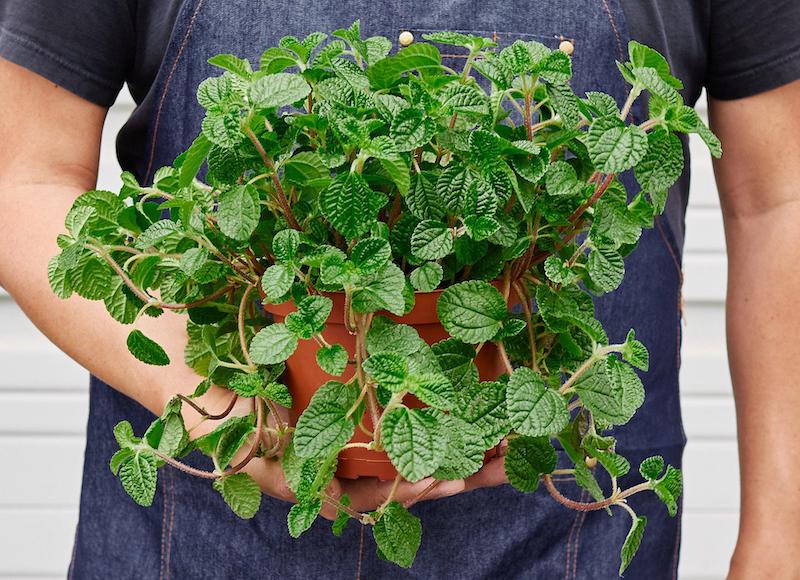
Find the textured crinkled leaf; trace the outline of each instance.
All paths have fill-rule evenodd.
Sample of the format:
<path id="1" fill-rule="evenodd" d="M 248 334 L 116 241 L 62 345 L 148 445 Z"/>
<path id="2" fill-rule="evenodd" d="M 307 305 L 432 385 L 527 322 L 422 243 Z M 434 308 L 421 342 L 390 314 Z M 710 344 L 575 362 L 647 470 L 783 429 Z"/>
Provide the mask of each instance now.
<path id="1" fill-rule="evenodd" d="M 107 310 L 114 319 L 123 324 L 130 324 L 134 322 L 139 310 L 143 304 L 127 287 L 121 278 L 114 278 L 112 282 L 111 290 L 108 295 L 103 299 Z"/>
<path id="2" fill-rule="evenodd" d="M 682 474 L 680 470 L 668 464 L 665 474 L 654 485 L 653 490 L 659 498 L 667 507 L 669 515 L 673 517 L 677 514 L 678 504 L 678 500 L 682 492 Z"/>
<path id="3" fill-rule="evenodd" d="M 659 479 L 664 469 L 665 464 L 663 456 L 657 455 L 656 456 L 652 456 L 645 459 L 640 463 L 639 470 L 640 474 L 646 479 L 651 480 Z"/>
<path id="4" fill-rule="evenodd" d="M 586 144 L 593 163 L 597 170 L 607 173 L 619 173 L 635 166 L 646 155 L 648 142 L 646 133 L 637 126 L 626 126 L 619 118 L 610 116 L 596 119 L 586 135 Z"/>
<path id="5" fill-rule="evenodd" d="M 320 195 L 320 207 L 324 215 L 337 230 L 349 240 L 363 235 L 376 220 L 377 211 L 386 204 L 386 197 L 382 194 L 372 190 L 361 175 L 357 173 L 345 173 L 338 176 L 334 182 Z"/>
<path id="6" fill-rule="evenodd" d="M 504 463 L 506 474 L 510 483 L 517 489 L 524 492 L 533 492 L 538 488 L 539 480 L 542 474 L 549 474 L 555 469 L 557 460 L 556 452 L 548 437 L 534 437 L 520 436 L 510 440 Z"/>
<path id="7" fill-rule="evenodd" d="M 441 173 L 436 183 L 436 193 L 446 209 L 451 213 L 459 213 L 463 207 L 465 194 L 469 188 L 474 177 L 474 175 L 470 170 L 459 164 L 452 164 Z"/>
<path id="8" fill-rule="evenodd" d="M 421 292 L 431 292 L 437 288 L 441 282 L 443 277 L 443 269 L 437 262 L 427 262 L 426 263 L 412 271 L 409 277 L 411 283 L 414 288 Z"/>
<path id="9" fill-rule="evenodd" d="M 294 155 L 284 163 L 284 176 L 287 181 L 302 186 L 307 185 L 321 179 L 330 178 L 330 171 L 326 166 L 321 158 L 317 153 L 309 151 L 302 151 Z"/>
<path id="10" fill-rule="evenodd" d="M 485 93 L 476 86 L 457 83 L 452 83 L 442 93 L 440 97 L 440 102 L 443 110 L 461 114 L 482 116 L 489 114 L 489 100 Z"/>
<path id="11" fill-rule="evenodd" d="M 396 315 L 403 315 L 405 308 L 405 300 L 403 294 L 405 286 L 405 277 L 401 269 L 393 263 L 389 263 L 382 269 L 374 273 L 361 277 L 358 282 L 352 296 L 352 308 L 358 312 L 367 313 L 384 309 Z"/>
<path id="12" fill-rule="evenodd" d="M 219 205 L 216 217 L 220 229 L 226 236 L 238 240 L 248 240 L 258 225 L 261 213 L 259 198 L 257 191 L 251 186 L 239 186 L 222 193 L 219 198 Z"/>
<path id="13" fill-rule="evenodd" d="M 583 187 L 583 183 L 578 180 L 576 171 L 570 164 L 564 161 L 556 161 L 548 167 L 545 182 L 545 186 L 548 194 L 553 195 L 573 196 L 579 194 Z"/>
<path id="14" fill-rule="evenodd" d="M 444 458 L 439 466 L 433 474 L 436 479 L 449 480 L 463 479 L 477 472 L 484 464 L 485 449 L 483 445 L 482 433 L 476 426 L 452 415 L 442 413 L 439 418 L 446 426 L 448 433 L 446 439 L 446 450 Z"/>
<path id="15" fill-rule="evenodd" d="M 276 73 L 262 76 L 253 81 L 250 87 L 250 97 L 254 104 L 261 108 L 283 107 L 306 97 L 310 93 L 311 88 L 302 76 L 288 73 Z"/>
<path id="16" fill-rule="evenodd" d="M 569 421 L 569 415 L 564 397 L 556 390 L 546 385 L 539 374 L 525 367 L 520 367 L 515 370 L 508 383 L 506 401 L 511 425 L 519 433 L 533 437 L 556 434 L 563 429 Z"/>
<path id="17" fill-rule="evenodd" d="M 261 490 L 258 484 L 249 474 L 240 472 L 232 474 L 214 481 L 213 486 L 221 495 L 232 511 L 241 518 L 246 519 L 252 518 L 257 513 L 261 503 Z"/>
<path id="18" fill-rule="evenodd" d="M 451 383 L 443 374 L 426 373 L 421 375 L 416 375 L 409 377 L 404 386 L 406 388 L 425 404 L 438 409 L 448 411 L 452 409 L 454 405 L 455 392 Z"/>
<path id="19" fill-rule="evenodd" d="M 448 338 L 432 345 L 432 351 L 435 355 L 443 373 L 450 381 L 456 392 L 478 380 L 477 368 L 474 363 L 475 350 L 473 346 L 454 338 Z"/>
<path id="20" fill-rule="evenodd" d="M 457 402 L 453 414 L 478 428 L 482 435 L 484 449 L 488 449 L 498 444 L 503 437 L 508 433 L 509 428 L 508 415 L 506 407 L 506 386 L 498 382 L 479 382 L 475 381 L 467 385 L 456 393 Z"/>
<path id="21" fill-rule="evenodd" d="M 554 255 L 550 255 L 545 261 L 544 268 L 546 276 L 552 281 L 558 284 L 570 284 L 577 278 L 577 274 L 569 268 L 566 261 Z"/>
<path id="22" fill-rule="evenodd" d="M 454 237 L 453 232 L 447 225 L 442 222 L 431 220 L 424 220 L 417 225 L 411 239 L 411 246 L 413 254 L 418 258 L 422 260 L 434 260 L 442 258 L 449 254 L 452 250 Z"/>
<path id="23" fill-rule="evenodd" d="M 388 353 L 373 354 L 365 360 L 363 364 L 364 371 L 370 376 L 379 384 L 394 390 L 398 390 L 403 384 L 408 374 L 408 365 L 405 358 L 401 355 Z"/>
<path id="24" fill-rule="evenodd" d="M 316 356 L 317 362 L 321 369 L 327 373 L 334 376 L 340 376 L 344 371 L 348 362 L 349 356 L 347 352 L 343 346 L 339 344 L 334 344 L 329 347 L 322 347 L 317 351 Z"/>
<path id="25" fill-rule="evenodd" d="M 202 121 L 201 125 L 202 131 L 206 138 L 215 145 L 225 149 L 231 149 L 235 147 L 242 141 L 243 137 L 241 129 L 241 120 L 238 111 L 219 111 L 211 110 Z"/>
<path id="26" fill-rule="evenodd" d="M 491 340 L 502 326 L 503 321 L 507 318 L 507 307 L 502 295 L 497 289 L 487 282 L 476 280 L 472 280 L 454 285 L 446 289 L 440 296 L 437 302 L 437 312 L 440 320 L 449 334 L 465 342 L 474 344 Z"/>
<path id="27" fill-rule="evenodd" d="M 298 538 L 313 525 L 321 509 L 321 500 L 316 499 L 305 503 L 299 503 L 292 506 L 287 517 L 287 524 L 290 535 L 294 538 Z"/>
<path id="28" fill-rule="evenodd" d="M 288 268 L 280 263 L 267 268 L 262 277 L 261 282 L 261 287 L 264 293 L 265 300 L 270 303 L 277 303 L 282 301 L 291 288 L 294 280 L 294 273 Z"/>
<path id="29" fill-rule="evenodd" d="M 213 77 L 203 80 L 199 85 L 197 91 L 197 100 L 200 105 L 207 109 L 212 109 L 224 104 L 233 96 L 233 86 L 231 82 L 231 77 L 223 74 L 217 77 Z"/>
<path id="30" fill-rule="evenodd" d="M 144 507 L 148 507 L 152 505 L 155 494 L 157 481 L 157 469 L 155 457 L 149 453 L 137 452 L 131 458 L 120 466 L 118 476 L 126 493 L 138 504 Z"/>
<path id="31" fill-rule="evenodd" d="M 619 570 L 619 575 L 622 576 L 623 572 L 627 569 L 640 546 L 647 522 L 646 516 L 638 516 L 633 522 L 622 547 L 620 552 L 621 564 Z"/>
<path id="32" fill-rule="evenodd" d="M 405 407 L 398 407 L 388 412 L 384 417 L 381 424 L 381 440 L 392 462 L 405 479 L 411 482 L 415 482 L 429 475 L 440 465 L 446 450 L 444 431 L 440 427 L 439 422 L 430 409 L 409 409 Z"/>
<path id="33" fill-rule="evenodd" d="M 423 145 L 428 142 L 435 132 L 436 126 L 433 120 L 428 117 L 423 116 L 423 112 L 415 108 L 408 108 L 400 111 L 394 119 L 391 126 L 390 135 L 394 142 L 398 150 L 402 152 L 411 151 Z"/>
<path id="34" fill-rule="evenodd" d="M 385 558 L 404 568 L 408 568 L 412 565 L 421 542 L 421 524 L 418 518 L 412 514 L 398 502 L 391 502 L 385 509 L 382 515 L 373 528 L 373 535 L 378 548 Z"/>
<path id="35" fill-rule="evenodd" d="M 303 457 L 316 457 L 327 456 L 339 449 L 353 436 L 355 426 L 352 418 L 346 417 L 347 412 L 355 401 L 355 391 L 353 385 L 347 385 L 334 381 L 330 381 L 318 389 L 308 406 L 303 412 L 298 420 L 293 438 L 296 453 Z"/>
<path id="36" fill-rule="evenodd" d="M 289 358 L 294 352 L 298 343 L 298 337 L 288 329 L 284 323 L 277 323 L 266 327 L 259 331 L 253 338 L 250 343 L 250 354 L 253 361 L 257 364 L 270 365 L 282 362 Z"/>
<path id="37" fill-rule="evenodd" d="M 608 247 L 600 246 L 594 248 L 589 255 L 587 262 L 587 269 L 590 277 L 595 286 L 600 290 L 604 292 L 610 292 L 616 289 L 621 283 L 624 277 L 625 268 L 622 256 L 616 250 Z"/>
<path id="38" fill-rule="evenodd" d="M 388 263 L 391 257 L 391 249 L 388 242 L 384 239 L 372 237 L 362 240 L 356 244 L 351 253 L 350 258 L 354 265 L 363 272 L 373 272 L 381 269 Z"/>
<path id="39" fill-rule="evenodd" d="M 376 89 L 387 88 L 391 86 L 400 79 L 403 74 L 413 70 L 418 70 L 422 73 L 439 70 L 441 66 L 441 58 L 439 50 L 433 45 L 426 43 L 415 43 L 399 51 L 395 56 L 382 59 L 369 67 L 367 73 L 372 87 Z"/>
<path id="40" fill-rule="evenodd" d="M 68 270 L 59 266 L 59 256 L 53 256 L 48 263 L 48 279 L 51 289 L 59 298 L 66 299 L 73 293 Z M 121 278 L 118 282 L 122 283 Z"/>
<path id="41" fill-rule="evenodd" d="M 436 175 L 429 172 L 423 171 L 424 172 L 414 174 L 413 185 L 407 194 L 405 200 L 410 212 L 416 217 L 421 220 L 441 220 L 444 216 L 445 212 L 443 202 L 436 189 Z"/>
<path id="42" fill-rule="evenodd" d="M 553 106 L 563 121 L 567 128 L 573 128 L 578 124 L 580 117 L 579 101 L 567 82 L 550 83 L 547 87 L 548 95 Z"/>
<path id="43" fill-rule="evenodd" d="M 418 333 L 413 327 L 403 324 L 399 324 L 384 316 L 376 316 L 366 336 L 366 346 L 370 355 L 387 352 L 408 355 L 418 351 L 426 346 L 425 342 L 421 339 Z"/>
<path id="44" fill-rule="evenodd" d="M 299 247 L 302 240 L 301 235 L 298 231 L 290 228 L 277 232 L 274 236 L 272 242 L 273 252 L 277 261 L 285 264 L 294 262 L 297 256 Z"/>
<path id="45" fill-rule="evenodd" d="M 658 130 L 648 134 L 648 152 L 636 166 L 635 171 L 636 177 L 643 190 L 649 192 L 666 190 L 674 184 L 683 172 L 684 166 L 683 146 L 679 138 L 670 132 Z"/>
<path id="46" fill-rule="evenodd" d="M 643 343 L 635 339 L 635 334 L 632 328 L 628 334 L 622 350 L 620 352 L 624 360 L 639 369 L 645 371 L 649 370 L 649 352 Z"/>

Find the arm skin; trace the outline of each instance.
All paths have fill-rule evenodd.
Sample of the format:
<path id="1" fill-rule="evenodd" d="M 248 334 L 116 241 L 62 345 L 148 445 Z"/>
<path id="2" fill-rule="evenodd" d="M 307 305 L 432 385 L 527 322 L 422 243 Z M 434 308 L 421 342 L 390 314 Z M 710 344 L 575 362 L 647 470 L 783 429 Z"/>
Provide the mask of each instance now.
<path id="1" fill-rule="evenodd" d="M 96 186 L 101 132 L 107 110 L 82 99 L 27 70 L 0 58 L 0 176 L 0 282 L 39 329 L 62 350 L 96 376 L 158 415 L 175 392 L 191 393 L 202 378 L 183 362 L 183 351 L 187 341 L 185 315 L 167 311 L 157 319 L 144 317 L 137 326 L 164 347 L 172 361 L 167 367 L 155 367 L 138 362 L 127 350 L 126 339 L 130 328 L 115 322 L 107 313 L 103 303 L 74 296 L 65 301 L 52 294 L 47 277 L 47 261 L 59 251 L 55 237 L 64 231 L 64 219 L 76 196 Z M 335 496 L 348 492 L 354 508 L 366 512 L 382 504 L 393 484 L 370 479 L 334 482 L 328 492 Z M 506 482 L 502 461 L 497 459 L 469 480 L 441 483 L 426 499 L 443 497 L 474 488 Z M 246 467 L 268 495 L 292 501 L 294 497 L 288 488 L 278 461 L 254 460 Z M 213 388 L 198 402 L 211 411 L 224 409 L 231 395 L 225 389 Z M 395 496 L 398 501 L 411 500 L 430 484 L 430 479 L 413 484 L 401 483 Z M 209 420 L 193 431 L 193 436 L 212 430 L 215 424 Z M 186 426 L 196 425 L 198 416 L 185 407 Z M 246 415 L 251 410 L 244 399 L 237 410 Z M 331 518 L 336 514 L 327 504 L 322 515 Z"/>
<path id="2" fill-rule="evenodd" d="M 800 100 L 800 81 L 765 93 L 736 101 L 710 101 L 711 126 L 722 141 L 724 153 L 715 168 L 724 219 L 728 255 L 727 344 L 736 405 L 741 477 L 741 516 L 737 546 L 731 562 L 729 580 L 752 578 L 800 578 L 800 491 L 800 440 L 797 436 L 797 413 L 800 408 L 800 390 L 797 383 L 800 376 L 800 226 L 800 119 L 796 106 Z"/>

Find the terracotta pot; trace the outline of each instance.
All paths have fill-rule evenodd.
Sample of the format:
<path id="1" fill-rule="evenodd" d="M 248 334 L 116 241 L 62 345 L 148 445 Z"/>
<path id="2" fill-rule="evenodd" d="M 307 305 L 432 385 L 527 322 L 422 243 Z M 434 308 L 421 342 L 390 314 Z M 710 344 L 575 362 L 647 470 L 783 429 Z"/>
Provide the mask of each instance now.
<path id="1" fill-rule="evenodd" d="M 293 424 L 307 406 L 318 387 L 330 380 L 346 381 L 355 373 L 355 363 L 349 363 L 341 377 L 334 377 L 321 370 L 316 361 L 316 352 L 321 347 L 313 340 L 300 340 L 296 351 L 286 362 L 284 381 L 293 396 L 291 419 Z M 377 477 L 383 480 L 393 480 L 397 473 L 386 453 L 359 448 L 348 448 L 340 453 L 336 475 L 342 478 Z M 429 293 L 417 293 L 415 307 L 405 316 L 397 316 L 385 311 L 379 311 L 375 315 L 384 315 L 399 323 L 407 324 L 415 328 L 423 340 L 431 345 L 450 336 L 439 322 L 436 311 L 436 303 L 442 290 L 437 290 Z M 344 324 L 344 292 L 323 294 L 333 300 L 333 308 L 323 334 L 329 344 L 342 344 L 352 358 L 355 348 L 355 336 L 350 334 Z M 495 380 L 506 370 L 494 344 L 486 342 L 475 359 L 481 380 Z M 273 315 L 275 322 L 282 322 L 288 314 L 296 310 L 293 301 L 280 304 L 263 304 L 264 310 Z M 370 438 L 357 427 L 351 442 L 370 442 Z M 403 402 L 410 407 L 424 406 L 414 397 L 409 394 Z M 367 429 L 373 430 L 371 418 L 365 413 L 363 423 Z M 489 450 L 487 458 L 495 455 L 494 450 Z"/>

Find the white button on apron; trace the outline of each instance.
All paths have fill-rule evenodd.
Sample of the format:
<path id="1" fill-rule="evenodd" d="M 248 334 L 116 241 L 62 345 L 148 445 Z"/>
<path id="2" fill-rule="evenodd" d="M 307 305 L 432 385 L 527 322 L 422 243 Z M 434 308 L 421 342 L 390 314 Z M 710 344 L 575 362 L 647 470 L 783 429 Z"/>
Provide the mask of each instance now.
<path id="1" fill-rule="evenodd" d="M 403 31 L 399 36 L 399 41 L 400 45 L 404 47 L 408 46 L 413 43 L 414 39 L 414 35 L 409 31 Z"/>

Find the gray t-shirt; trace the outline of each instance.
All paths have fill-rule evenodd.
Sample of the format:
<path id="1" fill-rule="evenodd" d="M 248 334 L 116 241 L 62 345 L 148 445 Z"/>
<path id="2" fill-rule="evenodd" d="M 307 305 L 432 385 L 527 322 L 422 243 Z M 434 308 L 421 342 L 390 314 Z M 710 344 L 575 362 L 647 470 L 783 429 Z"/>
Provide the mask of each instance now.
<path id="1" fill-rule="evenodd" d="M 0 0 L 0 55 L 45 77 L 76 94 L 102 106 L 110 106 L 125 82 L 140 109 L 119 135 L 118 146 L 119 160 L 124 168 L 143 151 L 150 109 L 155 106 L 151 88 L 160 65 L 182 0 Z M 714 98 L 735 99 L 759 93 L 800 78 L 800 35 L 796 32 L 800 17 L 800 0 L 771 0 L 765 3 L 746 0 L 621 0 L 631 37 L 658 50 L 668 58 L 677 77 L 685 82 L 684 96 L 688 104 L 694 104 L 704 86 Z"/>

